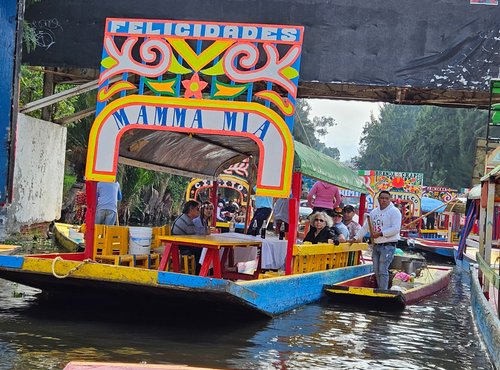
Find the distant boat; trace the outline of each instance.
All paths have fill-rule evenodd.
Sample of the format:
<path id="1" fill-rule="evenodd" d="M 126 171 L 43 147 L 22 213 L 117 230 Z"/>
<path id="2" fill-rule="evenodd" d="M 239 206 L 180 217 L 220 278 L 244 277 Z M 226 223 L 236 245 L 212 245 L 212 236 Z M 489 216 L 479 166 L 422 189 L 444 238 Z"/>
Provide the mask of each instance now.
<path id="1" fill-rule="evenodd" d="M 452 259 L 454 259 L 454 249 L 459 244 L 445 241 L 441 241 L 421 238 L 409 238 L 407 241 L 409 246 L 416 249 L 423 251 L 432 253 Z"/>
<path id="2" fill-rule="evenodd" d="M 416 277 L 413 282 L 401 282 L 401 285 L 391 287 L 389 290 L 385 290 L 376 288 L 376 280 L 374 274 L 369 274 L 324 287 L 325 293 L 332 298 L 333 302 L 339 303 L 346 302 L 365 305 L 367 304 L 376 306 L 386 310 L 399 310 L 404 309 L 406 305 L 413 304 L 427 297 L 448 286 L 451 277 L 452 269 L 447 267 L 435 266 L 430 266 L 421 270 L 420 276 Z"/>
<path id="3" fill-rule="evenodd" d="M 16 253 L 21 247 L 22 246 L 14 245 L 6 245 L 0 244 L 0 255 L 10 255 Z"/>
<path id="4" fill-rule="evenodd" d="M 66 250 L 70 252 L 76 252 L 83 251 L 85 247 L 84 234 L 78 231 L 80 227 L 79 225 L 75 225 L 63 223 L 55 223 L 53 228 L 55 238 L 57 243 Z"/>

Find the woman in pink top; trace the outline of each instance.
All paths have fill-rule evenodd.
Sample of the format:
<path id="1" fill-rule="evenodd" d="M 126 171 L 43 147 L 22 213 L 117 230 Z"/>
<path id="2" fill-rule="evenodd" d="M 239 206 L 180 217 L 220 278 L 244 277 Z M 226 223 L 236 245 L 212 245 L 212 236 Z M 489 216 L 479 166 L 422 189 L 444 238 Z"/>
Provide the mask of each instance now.
<path id="1" fill-rule="evenodd" d="M 339 206 L 342 200 L 339 190 L 337 186 L 320 181 L 317 181 L 313 186 L 310 191 L 307 198 L 309 206 L 313 208 L 313 212 L 325 211 L 329 214 L 333 214 L 333 209 Z"/>

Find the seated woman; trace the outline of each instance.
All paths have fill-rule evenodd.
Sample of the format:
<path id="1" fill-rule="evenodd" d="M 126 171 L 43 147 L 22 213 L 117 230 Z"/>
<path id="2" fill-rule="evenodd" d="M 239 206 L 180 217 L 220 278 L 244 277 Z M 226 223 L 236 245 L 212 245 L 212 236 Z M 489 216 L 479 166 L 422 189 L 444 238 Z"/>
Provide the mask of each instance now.
<path id="1" fill-rule="evenodd" d="M 200 208 L 200 216 L 194 219 L 193 221 L 195 228 L 195 233 L 198 235 L 209 235 L 210 233 L 211 220 L 212 218 L 214 207 L 209 201 L 204 201 Z"/>
<path id="2" fill-rule="evenodd" d="M 338 245 L 340 241 L 345 242 L 345 238 L 337 228 L 333 227 L 333 222 L 332 218 L 323 211 L 312 213 L 312 215 L 309 218 L 312 226 L 303 241 L 306 242 L 310 242 L 313 244 L 324 243 L 328 243 L 329 240 L 332 240 L 335 245 Z"/>

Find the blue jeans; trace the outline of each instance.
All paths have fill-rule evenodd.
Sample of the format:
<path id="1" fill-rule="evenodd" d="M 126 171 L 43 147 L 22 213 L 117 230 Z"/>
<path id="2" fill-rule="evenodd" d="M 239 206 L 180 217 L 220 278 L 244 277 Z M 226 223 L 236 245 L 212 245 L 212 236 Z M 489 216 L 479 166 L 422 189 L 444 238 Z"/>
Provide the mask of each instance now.
<path id="1" fill-rule="evenodd" d="M 372 259 L 373 263 L 373 267 L 377 282 L 378 288 L 387 290 L 389 283 L 389 267 L 393 259 L 395 251 L 395 243 L 391 245 L 379 245 L 375 244 L 373 248 Z"/>
<path id="2" fill-rule="evenodd" d="M 95 222 L 95 224 L 112 225 L 112 226 L 116 224 L 117 212 L 112 210 L 105 209 L 101 209 L 96 211 Z"/>

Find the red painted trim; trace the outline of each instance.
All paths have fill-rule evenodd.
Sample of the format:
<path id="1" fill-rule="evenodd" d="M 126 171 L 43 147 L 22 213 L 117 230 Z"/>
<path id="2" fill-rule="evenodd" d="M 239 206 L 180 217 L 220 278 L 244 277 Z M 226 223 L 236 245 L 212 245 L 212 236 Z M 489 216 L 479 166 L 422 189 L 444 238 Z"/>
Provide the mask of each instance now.
<path id="1" fill-rule="evenodd" d="M 217 217 L 218 197 L 218 181 L 212 181 L 212 193 L 210 198 L 212 203 L 214 207 L 212 215 L 211 224 L 212 227 L 215 227 L 217 222 Z"/>
<path id="2" fill-rule="evenodd" d="M 365 209 L 366 207 L 366 194 L 362 193 L 360 196 L 360 202 L 358 218 L 359 220 L 359 224 L 362 226 L 364 222 L 364 215 L 366 211 Z"/>
<path id="3" fill-rule="evenodd" d="M 85 221 L 86 225 L 85 238 L 85 244 L 84 259 L 91 259 L 93 256 L 93 247 L 95 228 L 95 218 L 96 208 L 97 198 L 96 200 L 97 192 L 97 181 L 86 181 L 86 189 L 87 209 Z"/>
<path id="4" fill-rule="evenodd" d="M 84 260 L 84 253 L 80 252 L 78 253 L 58 253 L 42 254 L 26 255 L 25 257 L 29 258 L 33 257 L 34 258 L 38 258 L 53 259 L 57 257 L 61 257 L 65 260 L 82 261 Z"/>
<path id="5" fill-rule="evenodd" d="M 287 252 L 285 266 L 285 271 L 286 275 L 292 275 L 292 270 L 293 246 L 296 242 L 298 225 L 298 217 L 299 205 L 302 187 L 302 174 L 299 172 L 293 172 L 292 177 L 292 198 L 289 199 L 289 228 L 288 237 Z"/>

